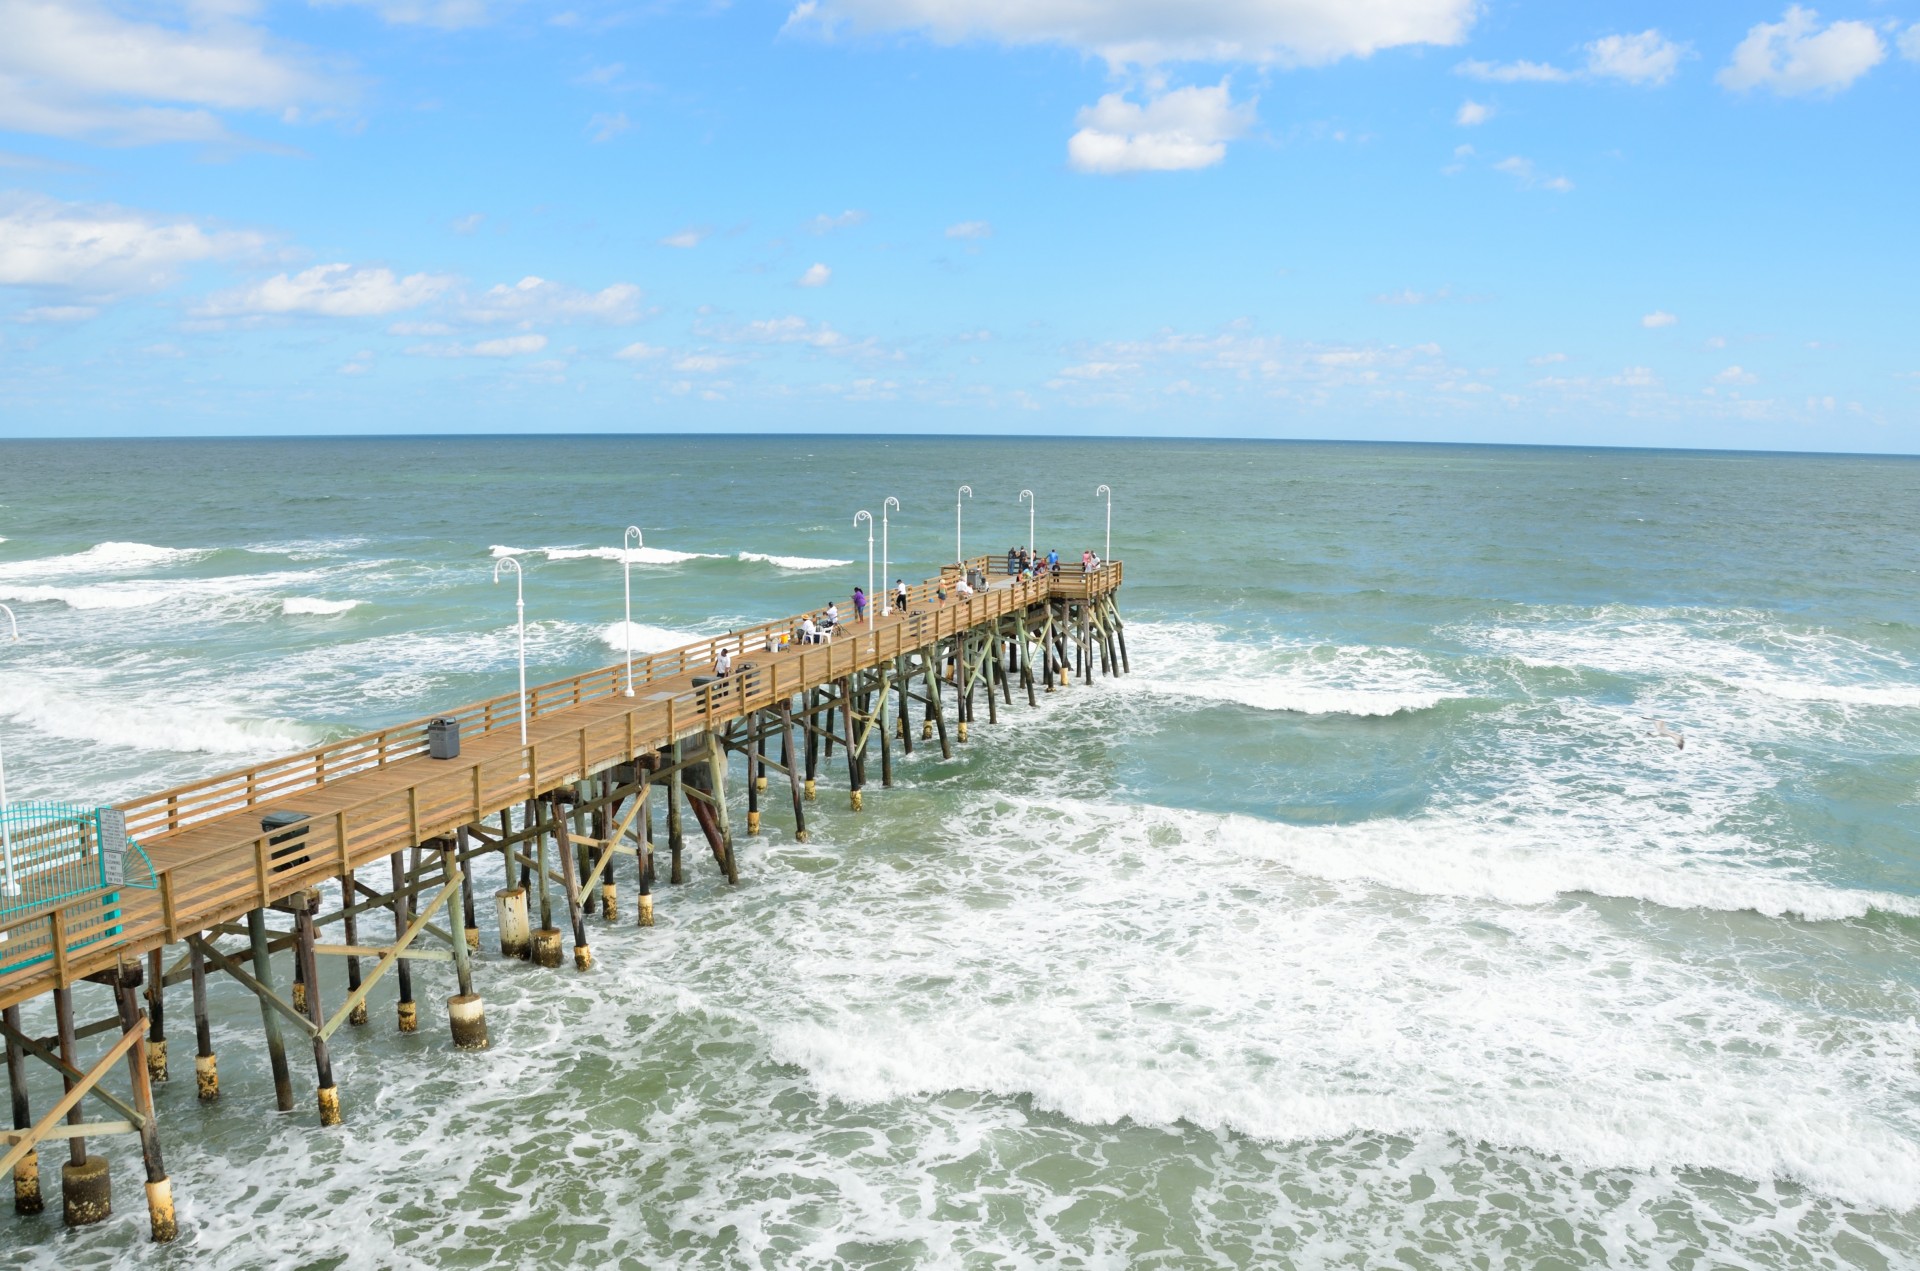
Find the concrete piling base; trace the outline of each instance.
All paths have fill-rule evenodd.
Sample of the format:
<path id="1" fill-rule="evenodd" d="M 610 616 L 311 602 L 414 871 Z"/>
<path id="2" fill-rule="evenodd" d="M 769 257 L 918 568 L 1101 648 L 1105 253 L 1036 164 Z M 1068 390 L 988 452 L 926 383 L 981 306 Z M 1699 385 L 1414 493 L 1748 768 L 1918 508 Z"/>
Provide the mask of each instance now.
<path id="1" fill-rule="evenodd" d="M 817 800 L 817 794 L 816 783 L 814 779 L 807 779 L 804 784 L 804 797 L 806 802 L 812 802 Z"/>
<path id="2" fill-rule="evenodd" d="M 342 1118 L 337 1085 L 318 1088 L 317 1097 L 321 1126 L 328 1127 L 340 1125 Z"/>
<path id="3" fill-rule="evenodd" d="M 532 961 L 537 965 L 548 968 L 559 968 L 562 958 L 561 934 L 557 928 L 545 928 L 533 932 L 531 938 L 531 949 Z"/>
<path id="4" fill-rule="evenodd" d="M 152 1083 L 165 1083 L 168 1079 L 167 1042 L 162 1040 L 150 1040 L 147 1044 L 147 1063 L 149 1079 Z"/>
<path id="5" fill-rule="evenodd" d="M 863 795 L 861 791 L 856 790 L 850 792 L 850 798 L 851 810 L 856 813 L 863 811 Z"/>
<path id="6" fill-rule="evenodd" d="M 307 987 L 304 982 L 295 981 L 292 986 L 292 1003 L 295 1011 L 303 1015 L 307 1014 Z"/>
<path id="7" fill-rule="evenodd" d="M 602 884 L 601 893 L 601 901 L 604 918 L 609 922 L 618 921 L 618 893 L 616 884 L 609 882 Z"/>
<path id="8" fill-rule="evenodd" d="M 530 953 L 529 921 L 526 890 L 515 886 L 501 891 L 495 895 L 502 956 L 526 959 Z"/>
<path id="9" fill-rule="evenodd" d="M 177 1225 L 169 1178 L 162 1178 L 157 1181 L 146 1184 L 146 1192 L 150 1222 L 150 1234 L 153 1242 L 164 1243 L 173 1241 L 177 1236 Z"/>
<path id="10" fill-rule="evenodd" d="M 764 776 L 759 776 L 755 778 L 756 790 L 763 792 L 768 789 L 768 778 Z"/>
<path id="11" fill-rule="evenodd" d="M 967 721 L 959 721 L 957 728 L 957 740 L 961 743 L 967 743 L 969 739 L 969 729 Z"/>
<path id="12" fill-rule="evenodd" d="M 397 1030 L 404 1034 L 416 1033 L 418 1026 L 418 1011 L 417 1002 L 402 1001 L 398 1003 L 397 1016 Z"/>
<path id="13" fill-rule="evenodd" d="M 749 836 L 757 836 L 761 830 L 761 815 L 758 811 L 750 810 L 747 816 L 747 832 Z"/>
<path id="14" fill-rule="evenodd" d="M 43 1211 L 44 1203 L 40 1183 L 36 1149 L 27 1153 L 13 1168 L 14 1208 L 20 1215 L 33 1215 Z"/>
<path id="15" fill-rule="evenodd" d="M 469 952 L 478 952 L 480 945 L 480 929 L 476 927 L 465 927 L 465 939 Z"/>
<path id="16" fill-rule="evenodd" d="M 576 945 L 574 949 L 574 960 L 577 971 L 585 971 L 591 969 L 593 959 L 590 947 L 586 945 Z"/>
<path id="17" fill-rule="evenodd" d="M 368 1021 L 368 1010 L 364 1000 L 356 1004 L 349 1014 L 348 1023 L 353 1026 L 365 1026 Z"/>
<path id="18" fill-rule="evenodd" d="M 933 738 L 935 729 L 934 723 L 931 719 L 923 720 L 922 729 L 922 741 L 928 741 Z"/>
<path id="19" fill-rule="evenodd" d="M 483 1050 L 489 1048 L 490 1040 L 485 1020 L 482 1000 L 477 993 L 451 996 L 447 1004 L 454 1045 L 458 1050 Z"/>
<path id="20" fill-rule="evenodd" d="M 219 1098 L 219 1082 L 217 1066 L 217 1057 L 213 1055 L 196 1056 L 195 1066 L 198 1097 L 200 1101 L 213 1101 Z"/>
<path id="21" fill-rule="evenodd" d="M 639 926 L 650 927 L 654 925 L 654 913 L 653 896 L 649 894 L 643 894 L 638 898 L 639 912 Z"/>
<path id="22" fill-rule="evenodd" d="M 88 1155 L 80 1164 L 68 1163 L 62 1167 L 61 1176 L 64 1223 L 68 1226 L 84 1226 L 103 1221 L 111 1215 L 111 1184 L 108 1161 L 105 1157 Z"/>

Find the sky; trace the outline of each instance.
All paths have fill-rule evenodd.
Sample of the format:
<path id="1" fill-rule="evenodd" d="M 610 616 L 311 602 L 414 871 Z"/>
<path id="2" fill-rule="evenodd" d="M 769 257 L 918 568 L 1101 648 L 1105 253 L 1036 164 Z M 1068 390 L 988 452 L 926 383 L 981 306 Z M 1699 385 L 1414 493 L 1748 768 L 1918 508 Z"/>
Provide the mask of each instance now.
<path id="1" fill-rule="evenodd" d="M 528 0 L 0 0 L 0 436 L 501 432 L 887 432 L 1288 437 L 1919 452 L 1920 0 L 1574 5 L 1508 0 L 844 0 L 539 4 Z"/>

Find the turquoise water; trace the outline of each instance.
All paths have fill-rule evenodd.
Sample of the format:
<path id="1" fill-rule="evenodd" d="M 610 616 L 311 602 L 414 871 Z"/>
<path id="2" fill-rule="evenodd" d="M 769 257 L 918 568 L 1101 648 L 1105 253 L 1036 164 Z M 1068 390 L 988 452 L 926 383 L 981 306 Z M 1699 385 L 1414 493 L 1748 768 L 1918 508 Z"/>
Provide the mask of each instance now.
<path id="1" fill-rule="evenodd" d="M 659 647 L 820 604 L 866 581 L 866 537 L 851 516 L 896 494 L 892 572 L 919 578 L 953 555 L 955 485 L 968 482 L 967 551 L 1024 541 L 1031 487 L 1042 546 L 1103 549 L 1099 482 L 1111 484 L 1133 674 L 1014 707 L 949 763 L 920 750 L 858 818 L 824 788 L 812 843 L 797 846 L 776 806 L 731 891 L 704 866 L 659 902 L 659 927 L 595 932 L 598 966 L 586 977 L 486 959 L 477 970 L 497 1048 L 480 1058 L 451 1054 L 437 1010 L 415 1038 L 391 1032 L 391 989 L 334 1055 L 348 1124 L 318 1132 L 298 1059 L 299 1112 L 275 1118 L 253 1007 L 222 985 L 216 1034 L 226 1098 L 203 1109 L 178 1077 L 160 1098 L 184 1239 L 170 1250 L 140 1243 L 137 1152 L 112 1144 L 123 1215 L 88 1232 L 0 1219 L 44 1265 L 992 1267 L 1908 1266 L 1920 1264 L 1920 878 L 1913 813 L 1920 782 L 1920 464 L 1910 460 L 1399 446 L 1086 441 L 550 439 L 0 444 L 0 597 L 19 613 L 23 642 L 0 648 L 0 732 L 15 798 L 111 799 L 512 688 L 512 593 L 489 582 L 496 553 L 523 562 L 535 680 L 613 662 L 622 643 L 620 529 L 641 525 L 648 549 L 633 572 L 638 647 Z M 170 1031 L 182 1076 L 192 1047 L 182 993 Z M 429 968 L 423 1002 L 452 991 Z"/>

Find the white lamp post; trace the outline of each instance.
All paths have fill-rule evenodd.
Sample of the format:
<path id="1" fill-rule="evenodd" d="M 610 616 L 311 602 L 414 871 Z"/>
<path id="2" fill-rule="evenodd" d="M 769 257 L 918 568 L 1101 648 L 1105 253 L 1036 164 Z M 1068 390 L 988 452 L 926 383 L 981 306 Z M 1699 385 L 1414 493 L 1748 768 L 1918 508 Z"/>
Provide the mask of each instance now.
<path id="1" fill-rule="evenodd" d="M 1100 484 L 1096 491 L 1096 497 L 1106 496 L 1106 524 L 1105 553 L 1102 558 L 1103 564 L 1111 560 L 1112 490 L 1107 484 Z"/>
<path id="2" fill-rule="evenodd" d="M 4 752 L 0 749 L 0 859 L 4 866 L 4 878 L 0 882 L 0 894 L 11 896 L 18 895 L 21 890 L 15 876 L 14 860 L 9 827 L 7 821 L 8 799 L 5 778 Z M 18 642 L 17 619 L 9 606 L 0 603 L 0 610 L 5 612 L 10 624 L 12 642 Z"/>
<path id="3" fill-rule="evenodd" d="M 964 554 L 962 545 L 961 524 L 961 496 L 972 497 L 973 493 L 969 485 L 961 485 L 956 496 L 956 561 L 964 566 Z"/>
<path id="4" fill-rule="evenodd" d="M 523 574 L 518 561 L 511 557 L 503 557 L 495 563 L 493 582 L 498 585 L 502 568 L 511 567 L 516 581 L 516 618 L 519 652 L 519 698 L 520 740 L 523 747 L 527 744 L 527 708 Z"/>
<path id="5" fill-rule="evenodd" d="M 1029 489 L 1022 489 L 1018 501 L 1028 502 L 1030 515 L 1029 538 L 1029 552 L 1030 556 L 1037 554 L 1037 546 L 1035 540 L 1034 524 L 1035 500 L 1033 492 Z"/>
<path id="6" fill-rule="evenodd" d="M 857 512 L 853 522 L 856 529 L 864 518 L 868 526 L 868 574 L 866 600 L 866 615 L 868 627 L 871 629 L 874 623 L 873 581 L 874 565 L 874 550 L 873 519 L 870 513 L 864 509 Z"/>
<path id="7" fill-rule="evenodd" d="M 899 510 L 901 506 L 897 498 L 893 496 L 887 496 L 883 503 L 882 528 L 881 581 L 885 585 L 885 576 L 890 570 L 890 557 L 888 533 L 888 509 Z M 890 604 L 891 590 L 888 591 L 887 613 L 891 612 Z M 868 602 L 872 604 L 871 594 Z"/>
<path id="8" fill-rule="evenodd" d="M 625 624 L 623 629 L 626 657 L 625 696 L 634 697 L 632 662 L 631 573 L 632 553 L 643 546 L 641 530 L 636 526 L 628 525 L 623 536 L 623 561 L 625 601 Z"/>

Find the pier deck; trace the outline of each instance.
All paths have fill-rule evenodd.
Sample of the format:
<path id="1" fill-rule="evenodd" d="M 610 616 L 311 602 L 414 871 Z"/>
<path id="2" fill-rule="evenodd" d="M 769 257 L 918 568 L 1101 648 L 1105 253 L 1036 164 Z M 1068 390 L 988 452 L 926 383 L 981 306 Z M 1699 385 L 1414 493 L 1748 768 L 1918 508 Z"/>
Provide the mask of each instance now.
<path id="1" fill-rule="evenodd" d="M 322 1125 L 341 1119 L 328 1045 L 340 1023 L 363 1024 L 371 986 L 394 970 L 402 1032 L 417 1026 L 410 969 L 416 961 L 453 960 L 461 991 L 448 1002 L 456 1047 L 473 1050 L 489 1044 L 468 960 L 479 948 L 471 860 L 499 850 L 510 887 L 497 896 L 502 953 L 559 965 L 556 893 L 572 922 L 576 966 L 591 965 L 583 916 L 595 908 L 614 918 L 616 854 L 638 861 L 640 925 L 651 925 L 654 874 L 651 788 L 664 786 L 673 883 L 682 882 L 682 809 L 691 812 L 728 881 L 737 881 L 726 793 L 730 755 L 745 757 L 748 833 L 758 833 L 768 769 L 784 774 L 800 839 L 821 756 L 842 749 L 853 809 L 860 810 L 869 752 L 878 744 L 883 784 L 892 784 L 892 739 L 911 754 L 913 710 L 949 756 L 948 719 L 964 743 L 982 689 L 990 721 L 1018 683 L 1028 697 L 1100 669 L 1118 675 L 1126 657 L 1115 597 L 1124 577 L 1120 562 L 1030 579 L 999 577 L 990 557 L 964 563 L 991 583 L 964 601 L 954 596 L 959 567 L 911 589 L 907 612 L 842 623 L 830 643 L 797 644 L 798 616 L 633 659 L 630 678 L 625 662 L 527 690 L 524 721 L 518 692 L 451 711 L 462 730 L 457 758 L 430 758 L 425 718 L 117 804 L 152 865 L 152 884 L 119 887 L 117 929 L 100 926 L 101 895 L 77 897 L 0 921 L 0 1032 L 6 1040 L 14 1131 L 0 1130 L 0 1169 L 12 1168 L 18 1210 L 38 1212 L 37 1143 L 67 1138 L 74 1158 L 62 1176 L 69 1224 L 103 1216 L 82 1143 L 101 1133 L 140 1133 L 155 1239 L 172 1238 L 172 1203 L 160 1157 L 150 1080 L 165 1081 L 164 988 L 193 980 L 201 1099 L 219 1097 L 206 1020 L 206 970 L 221 971 L 259 997 L 280 1111 L 292 1108 L 282 1027 L 313 1044 Z M 28 1110 L 28 1058 L 60 1071 L 66 1097 L 35 1123 Z M 71 990 L 87 981 L 113 989 L 117 1017 L 75 1030 Z M 318 955 L 346 958 L 350 993 L 330 1020 L 321 1013 Z M 59 1020 L 58 1036 L 33 1039 L 22 1032 L 20 1007 L 51 993 Z M 357 943 L 355 918 L 369 909 L 391 910 L 395 939 L 383 947 Z M 293 951 L 293 1001 L 273 989 L 272 954 Z M 112 1097 L 100 1081 L 123 1055 L 130 1069 L 130 1099 Z M 76 1041 L 105 1031 L 117 1039 L 83 1072 Z M 83 1123 L 78 1105 L 90 1096 L 122 1116 L 119 1121 Z M 367 867 L 390 863 L 391 890 L 367 885 Z M 341 924 L 341 944 L 318 944 L 318 927 Z M 338 885 L 339 907 L 323 913 L 321 885 Z M 251 944 L 251 960 L 218 942 L 237 935 Z M 721 648 L 732 653 L 733 674 L 712 676 Z M 447 944 L 448 952 L 426 952 L 422 936 Z M 527 931 L 535 894 L 542 928 Z M 267 832 L 261 819 L 276 812 L 284 823 Z M 144 982 L 147 1011 L 141 1014 L 134 990 Z"/>

